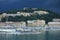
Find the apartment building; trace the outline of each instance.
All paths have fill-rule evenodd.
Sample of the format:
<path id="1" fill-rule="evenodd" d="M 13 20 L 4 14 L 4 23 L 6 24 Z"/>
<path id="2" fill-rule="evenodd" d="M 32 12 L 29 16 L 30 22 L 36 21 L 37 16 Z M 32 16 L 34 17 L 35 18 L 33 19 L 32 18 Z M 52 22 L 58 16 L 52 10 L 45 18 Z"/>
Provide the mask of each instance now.
<path id="1" fill-rule="evenodd" d="M 0 28 L 7 28 L 10 27 L 8 28 L 20 27 L 26 27 L 26 23 L 22 21 L 23 22 L 0 22 Z"/>
<path id="2" fill-rule="evenodd" d="M 28 26 L 33 27 L 38 27 L 46 25 L 45 24 L 45 20 L 30 20 L 32 21 L 27 21 L 28 25 Z"/>
<path id="3" fill-rule="evenodd" d="M 60 30 L 60 22 L 48 22 L 48 27 L 52 30 Z"/>
<path id="4" fill-rule="evenodd" d="M 26 23 L 22 21 L 23 22 L 14 22 L 14 24 L 12 25 L 19 27 L 26 27 Z"/>
<path id="5" fill-rule="evenodd" d="M 51 27 L 60 27 L 60 22 L 48 22 L 48 26 Z"/>
<path id="6" fill-rule="evenodd" d="M 57 19 L 53 19 L 54 22 L 60 22 L 60 19 L 56 18 Z"/>
<path id="7" fill-rule="evenodd" d="M 27 16 L 31 16 L 32 13 L 24 12 L 17 12 L 17 15 L 19 15 L 22 16 L 20 15 Z"/>
<path id="8" fill-rule="evenodd" d="M 50 14 L 48 12 L 44 11 L 35 11 L 32 13 L 43 14 L 41 15 L 46 14 Z"/>

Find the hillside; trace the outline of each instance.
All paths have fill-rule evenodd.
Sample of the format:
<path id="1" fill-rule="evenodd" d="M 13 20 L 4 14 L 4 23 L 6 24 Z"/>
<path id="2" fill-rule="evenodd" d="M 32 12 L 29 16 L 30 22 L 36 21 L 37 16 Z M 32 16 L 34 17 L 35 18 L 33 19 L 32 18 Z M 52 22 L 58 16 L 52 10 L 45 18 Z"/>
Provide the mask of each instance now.
<path id="1" fill-rule="evenodd" d="M 27 12 L 31 13 L 35 11 L 45 11 L 49 12 L 49 14 L 39 15 L 39 14 L 28 16 L 16 16 L 14 17 L 10 16 L 8 17 L 8 21 L 12 21 L 16 22 L 17 20 L 17 22 L 21 21 L 25 21 L 26 22 L 28 20 L 35 20 L 40 19 L 41 20 L 45 20 L 46 22 L 47 23 L 51 21 L 52 21 L 52 19 L 56 18 L 60 18 L 60 14 L 59 16 L 57 13 L 52 12 L 48 10 L 41 9 L 37 9 L 27 8 L 26 9 L 22 10 L 24 9 L 20 10 L 16 10 L 6 11 L 8 13 L 16 13 L 18 11 Z M 2 18 L 2 22 L 5 22 L 6 20 L 6 18 Z"/>

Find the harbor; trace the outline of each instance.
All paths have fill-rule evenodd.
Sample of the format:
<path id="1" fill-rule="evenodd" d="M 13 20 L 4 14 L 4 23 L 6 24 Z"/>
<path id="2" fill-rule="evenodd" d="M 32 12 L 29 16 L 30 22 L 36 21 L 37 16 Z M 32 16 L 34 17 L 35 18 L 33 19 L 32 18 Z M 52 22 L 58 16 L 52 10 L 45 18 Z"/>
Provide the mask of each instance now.
<path id="1" fill-rule="evenodd" d="M 57 21 L 55 22 L 56 21 L 50 22 L 49 21 L 47 25 L 45 22 L 45 20 L 31 20 L 33 21 L 28 20 L 26 25 L 26 22 L 23 21 L 19 22 L 7 22 L 8 21 L 8 17 L 6 22 L 5 22 L 0 22 L 0 34 L 24 34 L 22 35 L 27 34 L 39 34 L 45 31 L 55 31 L 60 30 L 60 22 Z"/>
<path id="2" fill-rule="evenodd" d="M 60 40 L 60 0 L 0 0 L 0 40 Z"/>
<path id="3" fill-rule="evenodd" d="M 21 35 L 9 34 L 0 34 L 0 40 L 60 40 L 60 31 L 47 31 L 43 32 L 39 34 L 29 34 Z"/>
<path id="4" fill-rule="evenodd" d="M 50 14 L 50 13 L 46 11 L 41 11 L 43 10 L 39 11 L 35 11 L 37 10 L 33 11 L 32 13 L 28 12 L 22 12 L 24 11 L 20 12 L 22 11 L 18 11 L 15 13 L 2 13 L 0 16 L 0 34 L 3 35 L 30 35 L 34 34 L 32 35 L 38 34 L 36 35 L 46 32 L 46 33 L 50 32 L 50 34 L 52 30 L 53 32 L 56 31 L 60 31 L 60 18 L 55 18 L 51 18 L 51 16 L 53 17 L 53 15 L 51 15 Z M 49 14 L 50 16 L 49 18 Z M 50 17 L 51 19 L 49 19 Z M 47 18 L 48 18 L 48 19 L 47 20 Z"/>
<path id="5" fill-rule="evenodd" d="M 60 31 L 60 28 L 51 28 L 47 26 L 45 27 L 24 27 L 14 28 L 14 29 L 10 27 L 12 26 L 9 26 L 6 28 L 0 29 L 0 34 L 15 34 L 19 35 L 30 34 L 39 34 L 44 32 L 45 31 Z M 5 27 L 6 27 L 6 26 L 5 25 Z M 9 27 L 9 28 L 8 29 L 8 27 Z"/>

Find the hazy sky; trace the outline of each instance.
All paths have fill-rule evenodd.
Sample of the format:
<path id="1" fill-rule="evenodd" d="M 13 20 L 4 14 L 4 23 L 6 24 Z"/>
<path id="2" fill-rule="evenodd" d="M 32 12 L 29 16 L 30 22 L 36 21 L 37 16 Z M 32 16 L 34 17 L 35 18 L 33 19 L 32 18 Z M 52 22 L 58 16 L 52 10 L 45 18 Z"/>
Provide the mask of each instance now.
<path id="1" fill-rule="evenodd" d="M 26 7 L 34 7 L 39 8 L 43 8 L 54 11 L 55 12 L 60 13 L 60 0 L 0 0 L 0 11 L 4 10 L 2 11 L 13 9 L 18 9 Z"/>

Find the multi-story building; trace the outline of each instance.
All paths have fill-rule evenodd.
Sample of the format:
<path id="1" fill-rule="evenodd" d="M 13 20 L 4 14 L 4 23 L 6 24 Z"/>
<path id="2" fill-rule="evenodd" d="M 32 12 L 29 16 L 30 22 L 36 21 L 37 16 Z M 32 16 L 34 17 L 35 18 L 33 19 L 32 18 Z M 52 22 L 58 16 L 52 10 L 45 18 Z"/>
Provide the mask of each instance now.
<path id="1" fill-rule="evenodd" d="M 19 27 L 26 27 L 26 23 L 22 21 L 23 22 L 14 22 L 13 25 Z"/>
<path id="2" fill-rule="evenodd" d="M 26 23 L 24 22 L 0 22 L 0 28 L 4 27 L 2 28 L 7 28 L 10 27 L 8 28 L 13 27 L 26 27 Z"/>
<path id="3" fill-rule="evenodd" d="M 29 26 L 32 27 L 37 27 L 44 26 L 45 25 L 45 21 L 43 20 L 33 20 L 31 21 L 27 21 L 28 25 L 29 28 Z"/>
<path id="4" fill-rule="evenodd" d="M 10 16 L 22 16 L 20 15 L 27 16 L 31 16 L 32 13 L 24 12 L 17 12 L 16 14 L 12 14 L 8 13 L 10 14 L 4 13 L 2 15 L 3 17 Z"/>
<path id="5" fill-rule="evenodd" d="M 60 19 L 56 18 L 58 19 L 53 19 L 54 22 L 60 22 Z"/>
<path id="6" fill-rule="evenodd" d="M 51 27 L 60 27 L 60 22 L 48 22 L 48 26 Z"/>
<path id="7" fill-rule="evenodd" d="M 48 27 L 53 30 L 60 30 L 60 22 L 48 22 Z"/>
<path id="8" fill-rule="evenodd" d="M 9 16 L 17 16 L 17 14 L 12 14 L 8 13 L 10 14 L 5 13 L 1 14 L 4 16 L 2 17 Z"/>
<path id="9" fill-rule="evenodd" d="M 44 11 L 35 11 L 32 13 L 43 14 L 41 15 L 46 14 L 50 14 L 48 12 Z"/>
<path id="10" fill-rule="evenodd" d="M 31 16 L 32 13 L 24 12 L 17 12 L 17 15 L 19 15 L 22 16 L 20 15 L 27 16 Z"/>

